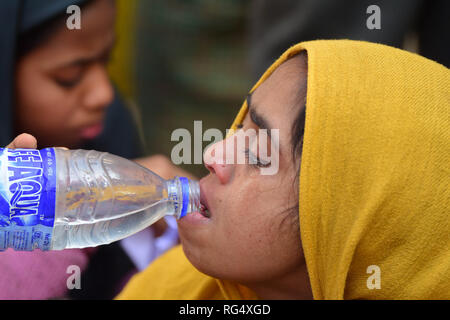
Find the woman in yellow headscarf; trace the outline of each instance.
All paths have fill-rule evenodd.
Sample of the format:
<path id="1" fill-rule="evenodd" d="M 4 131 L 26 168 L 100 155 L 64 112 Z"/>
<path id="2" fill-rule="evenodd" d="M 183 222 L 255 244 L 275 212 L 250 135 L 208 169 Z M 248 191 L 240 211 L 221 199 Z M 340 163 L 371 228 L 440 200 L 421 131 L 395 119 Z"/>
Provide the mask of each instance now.
<path id="1" fill-rule="evenodd" d="M 450 72 L 446 67 L 417 55 L 383 45 L 356 41 L 331 40 L 300 43 L 287 51 L 271 66 L 251 91 L 233 125 L 232 129 L 279 129 L 279 159 L 277 175 L 261 175 L 257 168 L 267 166 L 267 160 L 258 158 L 258 150 L 243 150 L 248 158 L 256 159 L 255 165 L 221 164 L 205 158 L 210 174 L 201 180 L 202 201 L 208 210 L 203 216 L 193 214 L 180 220 L 179 227 L 182 246 L 173 249 L 131 280 L 118 299 L 441 299 L 450 299 Z M 213 150 L 221 148 L 222 142 L 212 146 Z M 233 133 L 225 142 L 238 136 Z"/>
<path id="2" fill-rule="evenodd" d="M 354 41 L 333 40 L 300 43 L 287 51 L 271 66 L 252 90 L 232 126 L 238 132 L 254 129 L 279 129 L 279 158 L 276 175 L 261 175 L 259 169 L 270 164 L 258 154 L 259 146 L 241 151 L 250 159 L 256 159 L 256 164 L 222 164 L 205 158 L 210 174 L 201 180 L 202 202 L 209 209 L 201 214 L 193 214 L 180 220 L 179 227 L 182 246 L 173 249 L 131 280 L 118 299 L 442 299 L 450 299 L 450 73 L 447 68 L 417 55 L 383 45 Z M 211 156 L 221 148 L 224 142 L 213 145 Z M 225 142 L 236 138 L 237 133 L 228 136 Z"/>
<path id="3" fill-rule="evenodd" d="M 143 272 L 132 279 L 118 299 L 392 299 L 450 299 L 450 73 L 447 68 L 417 55 L 383 45 L 354 41 L 332 40 L 300 43 L 287 51 L 268 70 L 252 90 L 233 124 L 232 129 L 279 129 L 279 155 L 278 172 L 274 175 L 262 175 L 255 166 L 264 167 L 268 163 L 254 150 L 243 150 L 247 156 L 256 158 L 256 165 L 222 164 L 204 159 L 211 174 L 201 180 L 202 202 L 208 209 L 204 218 L 197 214 L 180 220 L 179 227 L 182 246 L 173 249 Z M 212 146 L 213 150 L 221 147 L 222 142 Z M 235 139 L 236 133 L 225 140 Z"/>

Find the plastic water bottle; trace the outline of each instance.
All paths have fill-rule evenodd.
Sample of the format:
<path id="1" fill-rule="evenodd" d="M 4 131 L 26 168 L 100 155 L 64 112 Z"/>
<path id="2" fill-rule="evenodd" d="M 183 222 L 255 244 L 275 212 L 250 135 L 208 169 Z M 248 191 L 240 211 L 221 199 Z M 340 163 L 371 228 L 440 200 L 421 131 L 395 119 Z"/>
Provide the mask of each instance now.
<path id="1" fill-rule="evenodd" d="M 30 251 L 38 248 L 44 251 L 97 246 L 110 243 L 124 238 L 142 230 L 166 215 L 173 215 L 178 218 L 200 209 L 200 194 L 198 182 L 181 177 L 166 181 L 149 170 L 132 161 L 107 153 L 83 150 L 66 150 L 58 148 L 50 148 L 41 150 L 21 149 L 0 149 L 0 250 L 11 248 L 21 251 Z"/>

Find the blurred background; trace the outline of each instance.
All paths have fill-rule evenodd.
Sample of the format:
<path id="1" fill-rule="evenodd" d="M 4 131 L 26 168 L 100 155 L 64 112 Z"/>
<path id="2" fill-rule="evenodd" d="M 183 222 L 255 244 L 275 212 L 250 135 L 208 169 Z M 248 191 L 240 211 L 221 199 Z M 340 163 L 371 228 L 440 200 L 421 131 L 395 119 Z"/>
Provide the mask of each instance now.
<path id="1" fill-rule="evenodd" d="M 249 5 L 248 1 L 234 0 L 217 1 L 199 0 L 190 1 L 168 0 L 118 0 L 119 13 L 117 29 L 119 42 L 110 65 L 111 75 L 128 101 L 135 105 L 142 124 L 142 136 L 147 154 L 161 153 L 170 157 L 171 150 L 179 142 L 171 142 L 171 133 L 178 128 L 186 128 L 193 134 L 194 120 L 203 120 L 203 132 L 209 128 L 218 128 L 224 132 L 230 125 L 246 94 L 250 90 L 251 78 L 247 61 L 248 44 L 246 32 L 246 14 Z M 184 165 L 188 170 L 200 176 L 207 171 L 201 165 Z"/>
<path id="2" fill-rule="evenodd" d="M 209 128 L 217 128 L 223 131 L 229 127 L 245 96 L 253 84 L 269 65 L 290 46 L 301 41 L 319 39 L 345 38 L 383 43 L 418 53 L 449 66 L 450 61 L 448 13 L 450 1 L 444 0 L 427 1 L 419 0 L 374 1 L 358 0 L 336 1 L 332 0 L 118 0 L 118 44 L 110 66 L 110 74 L 142 123 L 141 136 L 147 154 L 161 153 L 170 157 L 171 150 L 179 142 L 171 142 L 171 133 L 178 128 L 185 128 L 193 133 L 194 120 L 203 120 L 203 131 Z M 376 4 L 380 10 L 380 29 L 368 29 L 366 22 L 371 14 L 367 13 L 367 7 Z M 184 165 L 186 169 L 200 176 L 206 172 L 202 165 Z"/>

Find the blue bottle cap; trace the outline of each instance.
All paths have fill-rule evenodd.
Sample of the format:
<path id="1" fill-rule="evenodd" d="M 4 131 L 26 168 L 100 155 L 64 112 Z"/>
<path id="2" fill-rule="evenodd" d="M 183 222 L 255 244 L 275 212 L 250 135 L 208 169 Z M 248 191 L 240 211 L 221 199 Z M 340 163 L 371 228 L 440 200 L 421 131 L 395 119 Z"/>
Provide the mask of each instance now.
<path id="1" fill-rule="evenodd" d="M 182 194 L 182 205 L 181 212 L 179 217 L 180 219 L 186 215 L 189 204 L 189 193 L 190 195 L 189 188 L 189 181 L 187 178 L 183 177 L 179 177 L 179 181 L 181 182 Z"/>

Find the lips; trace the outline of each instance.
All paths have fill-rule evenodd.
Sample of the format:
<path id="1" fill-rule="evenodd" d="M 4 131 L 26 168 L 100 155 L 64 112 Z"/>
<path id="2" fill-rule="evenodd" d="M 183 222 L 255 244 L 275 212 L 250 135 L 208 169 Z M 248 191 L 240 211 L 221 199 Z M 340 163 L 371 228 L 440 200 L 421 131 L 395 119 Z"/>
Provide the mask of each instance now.
<path id="1" fill-rule="evenodd" d="M 202 204 L 201 203 L 200 211 L 199 211 L 202 216 L 206 218 L 210 218 L 211 216 L 209 211 L 207 207 Z"/>
<path id="2" fill-rule="evenodd" d="M 208 204 L 207 196 L 204 190 L 204 188 L 202 182 L 200 182 L 200 208 L 199 213 L 203 216 L 207 218 L 211 218 L 211 213 L 210 208 Z"/>
<path id="3" fill-rule="evenodd" d="M 84 139 L 91 140 L 99 136 L 102 132 L 104 128 L 104 127 L 103 123 L 98 123 L 93 125 L 85 127 L 81 132 L 81 137 Z"/>

